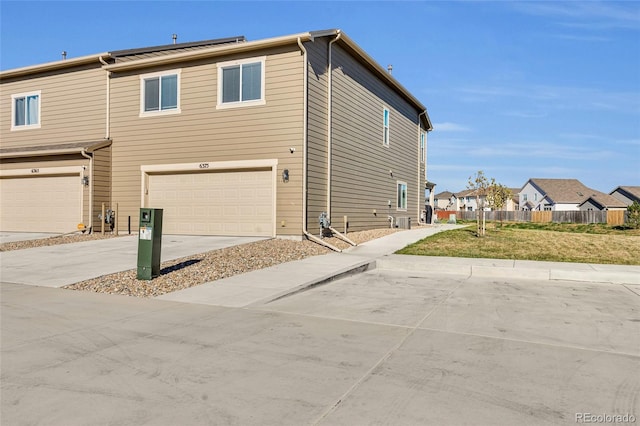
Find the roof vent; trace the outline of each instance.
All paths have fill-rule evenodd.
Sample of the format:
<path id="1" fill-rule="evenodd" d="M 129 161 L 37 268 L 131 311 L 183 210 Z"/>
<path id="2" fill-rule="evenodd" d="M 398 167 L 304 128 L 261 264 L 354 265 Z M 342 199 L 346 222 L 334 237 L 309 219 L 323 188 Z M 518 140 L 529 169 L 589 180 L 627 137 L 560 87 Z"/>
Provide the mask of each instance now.
<path id="1" fill-rule="evenodd" d="M 177 34 L 174 33 L 172 36 L 173 44 L 175 45 L 177 42 Z"/>
<path id="2" fill-rule="evenodd" d="M 61 53 L 62 57 L 62 60 L 66 60 L 67 54 L 67 52 L 66 51 L 62 51 Z"/>
<path id="3" fill-rule="evenodd" d="M 389 74 L 392 74 L 393 67 L 392 64 L 390 64 L 387 66 L 387 70 Z"/>

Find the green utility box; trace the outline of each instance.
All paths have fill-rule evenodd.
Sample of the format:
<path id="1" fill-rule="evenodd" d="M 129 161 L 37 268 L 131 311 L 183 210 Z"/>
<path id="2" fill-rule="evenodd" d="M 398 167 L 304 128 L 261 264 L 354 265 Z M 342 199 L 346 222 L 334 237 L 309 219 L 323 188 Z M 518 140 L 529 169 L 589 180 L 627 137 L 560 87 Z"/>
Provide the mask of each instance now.
<path id="1" fill-rule="evenodd" d="M 150 280 L 160 275 L 161 242 L 162 234 L 162 227 L 163 209 L 141 208 L 140 211 L 137 268 L 137 279 Z"/>

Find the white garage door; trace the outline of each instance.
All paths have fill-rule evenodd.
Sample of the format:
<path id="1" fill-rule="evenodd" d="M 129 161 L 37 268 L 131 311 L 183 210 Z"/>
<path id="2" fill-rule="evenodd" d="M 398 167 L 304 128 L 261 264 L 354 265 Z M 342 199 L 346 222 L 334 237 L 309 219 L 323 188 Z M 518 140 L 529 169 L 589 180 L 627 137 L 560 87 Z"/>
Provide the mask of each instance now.
<path id="1" fill-rule="evenodd" d="M 29 232 L 42 232 L 65 233 L 74 231 L 82 220 L 81 211 L 81 186 L 78 174 L 63 176 L 19 177 L 5 177 L 0 180 L 0 229 L 4 231 Z"/>
<path id="2" fill-rule="evenodd" d="M 273 176 L 271 170 L 258 170 L 260 171 L 209 172 L 149 175 L 148 208 L 163 208 L 163 234 L 212 235 L 237 236 L 272 236 L 274 231 L 274 211 Z"/>

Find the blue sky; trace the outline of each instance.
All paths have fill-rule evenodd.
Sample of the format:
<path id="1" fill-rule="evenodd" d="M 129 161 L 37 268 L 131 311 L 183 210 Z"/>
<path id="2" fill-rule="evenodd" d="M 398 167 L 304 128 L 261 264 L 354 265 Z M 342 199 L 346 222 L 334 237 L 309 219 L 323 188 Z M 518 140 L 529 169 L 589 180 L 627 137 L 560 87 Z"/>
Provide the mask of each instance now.
<path id="1" fill-rule="evenodd" d="M 0 5 L 0 68 L 4 70 L 57 60 L 64 49 L 69 58 L 116 50 L 170 43 L 173 32 L 183 42 L 242 35 L 252 40 L 330 28 L 340 28 L 384 67 L 392 63 L 394 76 L 427 107 L 435 129 L 429 136 L 428 178 L 437 184 L 436 192 L 464 190 L 469 176 L 479 170 L 510 187 L 520 187 L 530 178 L 577 178 L 590 187 L 607 193 L 620 185 L 640 185 L 640 1 L 536 1 L 530 2 L 492 1 L 375 1 L 330 2 L 318 1 L 205 1 L 107 1 L 39 2 L 1 0 Z"/>

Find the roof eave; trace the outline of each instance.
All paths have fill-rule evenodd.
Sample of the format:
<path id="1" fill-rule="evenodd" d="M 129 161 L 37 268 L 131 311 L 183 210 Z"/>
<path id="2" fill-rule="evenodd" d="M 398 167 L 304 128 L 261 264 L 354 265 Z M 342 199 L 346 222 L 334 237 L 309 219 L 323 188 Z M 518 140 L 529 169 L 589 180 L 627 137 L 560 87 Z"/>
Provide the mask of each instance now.
<path id="1" fill-rule="evenodd" d="M 100 59 L 105 60 L 111 57 L 109 53 L 105 52 L 106 53 L 95 54 L 81 57 L 62 60 L 58 61 L 35 65 L 3 71 L 0 72 L 0 79 L 5 79 L 52 71 L 84 65 L 93 63 L 100 64 Z"/>
<path id="2" fill-rule="evenodd" d="M 0 152 L 0 158 L 21 158 L 28 157 L 56 155 L 75 154 L 83 152 L 90 153 L 108 146 L 112 143 L 112 139 L 103 139 L 103 140 L 84 143 L 72 148 L 59 148 L 35 150 L 12 151 L 6 152 Z"/>

